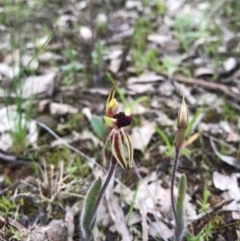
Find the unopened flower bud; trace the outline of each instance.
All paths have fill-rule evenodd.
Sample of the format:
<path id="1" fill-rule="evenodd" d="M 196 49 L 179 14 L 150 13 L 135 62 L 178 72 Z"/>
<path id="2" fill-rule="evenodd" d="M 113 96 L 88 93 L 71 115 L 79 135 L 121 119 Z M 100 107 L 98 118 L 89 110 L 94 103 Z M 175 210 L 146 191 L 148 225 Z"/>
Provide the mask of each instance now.
<path id="1" fill-rule="evenodd" d="M 185 131 L 188 125 L 188 109 L 184 99 L 184 97 L 183 96 L 182 103 L 182 104 L 180 108 L 178 113 L 177 128 L 178 128 L 176 138 L 176 145 L 179 147 L 181 147 L 184 141 Z"/>
<path id="2" fill-rule="evenodd" d="M 182 103 L 178 113 L 177 128 L 186 129 L 188 124 L 188 109 L 184 99 L 184 97 L 183 95 L 182 102 Z"/>

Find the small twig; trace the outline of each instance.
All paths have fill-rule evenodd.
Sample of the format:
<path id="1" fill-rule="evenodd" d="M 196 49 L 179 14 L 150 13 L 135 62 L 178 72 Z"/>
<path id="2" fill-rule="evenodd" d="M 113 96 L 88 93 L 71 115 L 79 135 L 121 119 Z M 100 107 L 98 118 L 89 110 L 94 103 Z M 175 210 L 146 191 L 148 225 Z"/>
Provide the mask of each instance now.
<path id="1" fill-rule="evenodd" d="M 213 82 L 206 81 L 202 79 L 192 78 L 188 78 L 182 75 L 178 74 L 177 74 L 173 76 L 173 80 L 176 81 L 183 82 L 186 84 L 191 84 L 201 86 L 205 88 L 216 90 L 218 90 L 233 98 L 239 102 L 240 100 L 239 95 L 235 93 L 229 88 L 226 85 L 220 84 Z M 167 74 L 166 73 L 162 73 L 162 74 L 167 76 Z"/>
<path id="2" fill-rule="evenodd" d="M 82 195 L 76 193 L 66 192 L 62 192 L 58 195 L 60 196 L 61 195 L 66 195 L 72 197 L 76 197 L 80 199 L 84 199 L 85 197 L 86 196 Z"/>
<path id="3" fill-rule="evenodd" d="M 66 146 L 71 150 L 77 153 L 83 158 L 84 158 L 90 162 L 91 164 L 95 164 L 95 159 L 93 158 L 91 158 L 82 152 L 70 145 L 64 140 L 60 137 L 52 130 L 46 125 L 43 123 L 36 120 L 32 120 L 34 121 L 41 127 L 49 132 L 49 134 L 50 134 L 54 137 L 62 142 L 62 144 Z"/>
<path id="4" fill-rule="evenodd" d="M 1 150 L 0 151 L 0 161 L 2 161 L 15 164 L 31 164 L 32 160 L 29 158 L 23 157 L 19 157 L 8 153 Z"/>
<path id="5" fill-rule="evenodd" d="M 21 183 L 22 182 L 17 182 L 13 184 L 0 191 L 0 196 L 4 195 L 9 192 L 9 191 L 14 189 L 18 187 Z"/>

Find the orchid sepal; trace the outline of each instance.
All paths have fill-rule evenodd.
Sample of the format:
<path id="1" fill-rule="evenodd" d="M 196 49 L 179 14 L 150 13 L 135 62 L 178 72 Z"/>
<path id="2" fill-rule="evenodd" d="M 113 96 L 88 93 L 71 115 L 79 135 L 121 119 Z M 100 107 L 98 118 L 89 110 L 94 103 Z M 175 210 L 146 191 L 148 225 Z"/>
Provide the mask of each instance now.
<path id="1" fill-rule="evenodd" d="M 107 125 L 112 128 L 116 128 L 117 126 L 116 127 L 116 122 L 117 120 L 113 118 L 107 117 L 109 116 L 104 116 L 104 120 Z"/>
<path id="2" fill-rule="evenodd" d="M 115 91 L 116 85 L 114 85 L 109 94 L 106 104 L 106 116 L 111 117 L 113 117 L 116 113 L 118 109 L 119 103 L 118 105 L 118 101 L 114 98 L 115 94 Z"/>
<path id="3" fill-rule="evenodd" d="M 127 132 L 123 129 L 120 129 L 120 131 L 122 138 L 124 144 L 126 145 L 128 154 L 128 162 L 129 164 L 130 169 L 133 163 L 133 146 L 131 138 Z"/>
<path id="4" fill-rule="evenodd" d="M 112 138 L 112 151 L 113 155 L 117 161 L 120 166 L 127 172 L 129 172 L 129 167 L 126 160 L 124 152 L 123 144 L 121 136 L 119 131 L 114 131 Z"/>
<path id="5" fill-rule="evenodd" d="M 128 173 L 129 173 L 133 162 L 133 145 L 130 137 L 128 133 L 122 128 L 118 130 L 116 129 L 112 129 L 108 136 L 103 148 L 102 153 L 103 160 L 105 160 L 105 152 L 107 144 L 110 140 L 111 144 L 111 147 L 113 155 L 121 167 Z M 125 156 L 125 151 L 127 151 L 127 152 Z M 126 157 L 127 155 L 128 159 L 127 161 Z"/>

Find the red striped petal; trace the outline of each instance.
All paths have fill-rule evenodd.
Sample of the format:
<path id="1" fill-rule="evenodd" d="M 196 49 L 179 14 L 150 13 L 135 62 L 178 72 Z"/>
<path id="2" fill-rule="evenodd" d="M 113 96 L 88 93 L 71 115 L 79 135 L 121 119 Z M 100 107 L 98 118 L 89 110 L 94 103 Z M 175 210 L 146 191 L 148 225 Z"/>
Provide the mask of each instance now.
<path id="1" fill-rule="evenodd" d="M 117 161 L 122 168 L 127 172 L 129 172 L 129 165 L 127 165 L 127 162 L 125 158 L 123 144 L 121 135 L 119 131 L 115 130 L 112 139 L 112 152 Z"/>
<path id="2" fill-rule="evenodd" d="M 133 146 L 132 141 L 128 133 L 122 128 L 120 131 L 121 131 L 121 134 L 123 142 L 126 145 L 128 153 L 128 158 L 129 158 L 128 162 L 129 170 L 132 166 L 133 160 Z"/>

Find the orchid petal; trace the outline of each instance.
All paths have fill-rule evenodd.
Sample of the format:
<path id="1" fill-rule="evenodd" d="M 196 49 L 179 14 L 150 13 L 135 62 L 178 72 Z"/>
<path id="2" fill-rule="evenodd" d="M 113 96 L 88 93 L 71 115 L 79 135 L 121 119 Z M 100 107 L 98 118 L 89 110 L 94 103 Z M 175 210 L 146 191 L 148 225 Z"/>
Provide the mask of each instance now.
<path id="1" fill-rule="evenodd" d="M 108 106 L 111 100 L 114 99 L 116 85 L 115 83 L 114 85 L 110 92 L 108 96 L 107 103 L 106 101 L 107 106 Z"/>
<path id="2" fill-rule="evenodd" d="M 121 131 L 121 134 L 123 142 L 126 146 L 127 148 L 129 160 L 128 161 L 129 165 L 129 169 L 131 168 L 133 161 L 133 146 L 132 141 L 128 133 L 123 129 L 119 130 Z"/>
<path id="3" fill-rule="evenodd" d="M 127 172 L 129 172 L 129 165 L 127 165 L 127 160 L 126 162 L 124 151 L 122 139 L 121 135 L 119 131 L 115 131 L 113 134 L 112 139 L 112 150 L 113 156 L 114 156 L 116 160 L 123 169 Z"/>
<path id="4" fill-rule="evenodd" d="M 104 120 L 108 126 L 110 126 L 112 128 L 116 128 L 116 119 L 108 117 L 109 116 L 104 116 Z"/>

